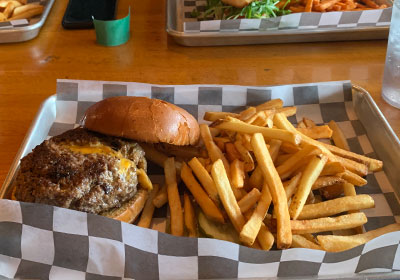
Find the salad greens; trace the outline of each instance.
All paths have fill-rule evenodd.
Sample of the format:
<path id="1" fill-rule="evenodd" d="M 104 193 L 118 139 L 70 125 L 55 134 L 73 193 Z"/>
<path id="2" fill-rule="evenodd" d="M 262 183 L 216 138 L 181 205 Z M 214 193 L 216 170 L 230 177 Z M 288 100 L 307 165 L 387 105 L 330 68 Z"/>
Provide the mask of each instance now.
<path id="1" fill-rule="evenodd" d="M 242 18 L 254 19 L 267 18 L 279 16 L 289 14 L 291 10 L 285 10 L 286 5 L 291 1 L 288 0 L 282 8 L 279 8 L 275 5 L 280 2 L 276 0 L 258 0 L 254 1 L 247 6 L 243 8 L 239 8 L 233 7 L 229 5 L 224 4 L 221 0 L 207 0 L 207 4 L 204 12 L 200 12 L 195 9 L 192 13 L 192 17 L 198 18 L 200 20 L 213 19 L 218 20 L 222 20 Z"/>

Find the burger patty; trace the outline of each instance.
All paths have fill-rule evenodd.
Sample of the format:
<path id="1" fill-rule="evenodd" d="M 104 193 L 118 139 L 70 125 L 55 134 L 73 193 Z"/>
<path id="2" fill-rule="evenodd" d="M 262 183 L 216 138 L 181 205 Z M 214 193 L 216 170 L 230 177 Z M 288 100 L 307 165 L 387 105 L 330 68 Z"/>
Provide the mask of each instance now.
<path id="1" fill-rule="evenodd" d="M 95 133 L 82 128 L 77 128 L 45 141 L 37 147 L 29 154 L 21 160 L 19 172 L 16 179 L 15 198 L 22 201 L 48 204 L 98 214 L 120 206 L 134 196 L 137 190 L 138 181 L 136 172 L 137 168 L 147 169 L 144 150 L 136 143 L 131 141 Z"/>

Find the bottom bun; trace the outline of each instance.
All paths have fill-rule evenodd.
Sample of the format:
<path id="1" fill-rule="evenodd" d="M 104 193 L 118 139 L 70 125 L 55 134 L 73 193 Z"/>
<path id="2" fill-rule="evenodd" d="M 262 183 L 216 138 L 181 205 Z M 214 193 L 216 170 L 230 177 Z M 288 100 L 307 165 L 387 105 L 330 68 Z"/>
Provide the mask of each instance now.
<path id="1" fill-rule="evenodd" d="M 128 223 L 132 223 L 136 219 L 143 209 L 146 201 L 148 197 L 148 191 L 143 189 L 139 189 L 133 198 L 126 202 L 119 208 L 111 210 L 101 214 L 101 215 L 118 220 L 124 222 Z"/>
<path id="2" fill-rule="evenodd" d="M 143 189 L 139 189 L 133 198 L 124 203 L 120 208 L 114 209 L 100 214 L 104 216 L 128 223 L 132 223 L 139 215 L 143 209 L 148 197 L 148 191 Z M 11 191 L 9 198 L 16 201 L 15 193 L 16 189 L 15 186 Z"/>

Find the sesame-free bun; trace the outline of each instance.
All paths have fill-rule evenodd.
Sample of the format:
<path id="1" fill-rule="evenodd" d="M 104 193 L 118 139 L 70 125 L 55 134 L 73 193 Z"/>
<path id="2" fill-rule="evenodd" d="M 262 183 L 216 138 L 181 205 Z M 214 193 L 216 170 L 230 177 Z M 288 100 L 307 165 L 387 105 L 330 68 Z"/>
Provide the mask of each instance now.
<path id="1" fill-rule="evenodd" d="M 144 97 L 137 97 L 121 96 L 105 99 L 93 105 L 87 110 L 83 119 L 83 126 L 90 130 L 109 135 L 131 139 L 141 142 L 154 143 L 166 143 L 174 145 L 194 145 L 198 142 L 200 133 L 198 124 L 196 120 L 193 116 L 183 109 L 170 103 L 161 100 Z"/>

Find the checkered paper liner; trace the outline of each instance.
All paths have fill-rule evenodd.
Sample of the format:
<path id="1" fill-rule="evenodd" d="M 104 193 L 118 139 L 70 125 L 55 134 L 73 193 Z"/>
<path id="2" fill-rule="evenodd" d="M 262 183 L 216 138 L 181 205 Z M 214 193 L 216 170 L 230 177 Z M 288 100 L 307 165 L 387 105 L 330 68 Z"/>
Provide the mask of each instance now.
<path id="1" fill-rule="evenodd" d="M 279 17 L 264 19 L 247 19 L 225 20 L 217 20 L 211 19 L 200 21 L 192 17 L 192 11 L 196 9 L 199 13 L 206 10 L 206 1 L 202 0 L 185 0 L 178 1 L 178 5 L 184 5 L 181 8 L 182 14 L 177 15 L 182 17 L 183 27 L 184 32 L 192 33 L 205 32 L 242 32 L 246 31 L 279 32 L 283 30 L 294 29 L 304 30 L 317 29 L 351 29 L 369 27 L 389 26 L 392 12 L 392 8 L 358 11 L 352 11 L 321 13 L 314 12 L 310 13 L 295 13 Z M 380 4 L 388 4 L 382 0 L 382 3 L 378 2 Z"/>
<path id="2" fill-rule="evenodd" d="M 12 29 L 20 27 L 25 27 L 30 25 L 30 21 L 27 19 L 20 19 L 16 20 L 8 21 L 4 22 L 0 22 L 0 30 L 8 29 Z M 48 0 L 40 0 L 42 1 L 34 0 L 28 0 L 27 3 L 32 4 L 40 4 L 44 6 L 47 4 Z M 35 19 L 33 20 L 32 20 L 31 24 L 35 23 L 37 20 Z"/>
<path id="3" fill-rule="evenodd" d="M 100 216 L 51 206 L 4 200 L 0 200 L 0 275 L 5 277 L 51 279 L 187 279 L 210 278 L 283 277 L 310 276 L 334 277 L 357 273 L 400 272 L 400 232 L 391 233 L 373 240 L 366 244 L 341 253 L 328 253 L 321 251 L 305 249 L 274 250 L 268 252 L 249 248 L 225 241 L 202 238 L 177 237 L 164 233 L 168 207 L 156 210 L 152 228 L 160 231 L 142 228 Z M 64 80 L 59 80 L 57 84 L 56 119 L 49 130 L 50 137 L 77 126 L 85 110 L 97 101 L 114 96 L 144 96 L 166 100 L 185 109 L 201 121 L 205 111 L 239 111 L 246 107 L 280 97 L 286 106 L 297 106 L 297 115 L 289 119 L 294 123 L 306 116 L 320 125 L 334 119 L 343 130 L 352 151 L 374 157 L 374 152 L 363 127 L 353 111 L 351 85 L 348 81 L 268 87 L 254 87 L 211 85 L 192 85 L 166 86 L 134 83 Z M 364 211 L 370 221 L 364 226 L 367 231 L 400 221 L 400 205 L 384 171 L 367 175 L 368 185 L 358 188 L 356 192 L 370 194 L 376 202 L 376 208 Z M 162 181 L 163 170 L 149 163 L 149 173 L 153 181 Z"/>

